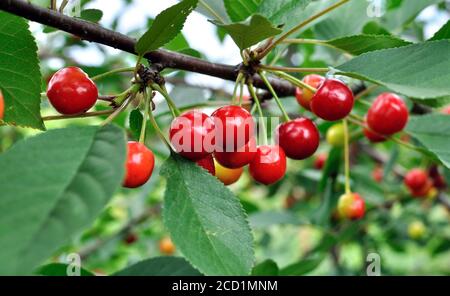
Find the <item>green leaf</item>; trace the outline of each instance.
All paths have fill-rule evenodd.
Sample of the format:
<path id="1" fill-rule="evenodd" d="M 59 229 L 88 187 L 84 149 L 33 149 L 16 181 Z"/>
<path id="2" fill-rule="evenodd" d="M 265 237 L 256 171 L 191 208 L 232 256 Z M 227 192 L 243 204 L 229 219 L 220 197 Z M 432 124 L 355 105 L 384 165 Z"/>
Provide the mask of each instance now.
<path id="1" fill-rule="evenodd" d="M 283 225 L 281 224 L 298 225 L 305 224 L 305 221 L 303 221 L 293 213 L 285 211 L 283 212 L 269 211 L 264 212 L 257 212 L 249 217 L 249 221 L 252 228 L 267 228 L 273 225 Z"/>
<path id="2" fill-rule="evenodd" d="M 304 275 L 314 270 L 321 264 L 325 257 L 323 254 L 319 254 L 319 255 L 304 259 L 297 263 L 295 263 L 284 268 L 280 270 L 280 275 L 283 276 L 297 276 Z"/>
<path id="3" fill-rule="evenodd" d="M 113 274 L 113 276 L 199 276 L 202 274 L 192 267 L 185 259 L 176 257 L 156 257 L 139 262 Z"/>
<path id="4" fill-rule="evenodd" d="M 356 35 L 330 40 L 325 42 L 325 43 L 334 47 L 345 51 L 351 54 L 356 55 L 360 55 L 367 52 L 383 49 L 400 47 L 405 46 L 412 44 L 411 42 L 408 42 L 393 36 L 379 35 Z"/>
<path id="5" fill-rule="evenodd" d="M 431 41 L 438 40 L 446 39 L 450 39 L 450 20 L 430 39 Z"/>
<path id="6" fill-rule="evenodd" d="M 262 0 L 223 0 L 227 12 L 231 20 L 231 21 L 236 22 L 241 21 L 246 19 L 251 15 L 256 12 Z"/>
<path id="7" fill-rule="evenodd" d="M 138 140 L 139 140 L 142 126 L 143 120 L 143 116 L 140 110 L 136 109 L 130 113 L 129 122 L 129 124 L 130 130 L 133 136 L 133 139 Z"/>
<path id="8" fill-rule="evenodd" d="M 198 4 L 201 4 L 197 6 L 196 11 L 206 16 L 207 18 L 216 20 L 225 23 L 230 21 L 223 1 L 213 0 L 204 0 Z M 205 6 L 206 5 L 211 9 L 206 9 Z M 214 13 L 210 12 L 214 10 Z"/>
<path id="9" fill-rule="evenodd" d="M 82 19 L 90 22 L 97 23 L 101 20 L 103 16 L 103 12 L 101 10 L 97 9 L 85 9 L 80 12 L 80 17 L 78 17 Z"/>
<path id="10" fill-rule="evenodd" d="M 69 267 L 71 271 L 72 270 L 72 266 L 71 268 L 68 264 L 58 263 L 50 263 L 52 264 L 45 265 L 39 268 L 38 269 L 38 270 L 34 272 L 34 274 L 44 276 L 67 276 L 67 270 Z M 80 276 L 95 276 L 95 274 L 83 268 L 80 268 Z"/>
<path id="11" fill-rule="evenodd" d="M 151 51 L 158 49 L 168 43 L 180 33 L 189 14 L 194 10 L 197 5 L 198 0 L 184 0 L 179 3 L 163 11 L 158 15 L 157 15 L 150 28 L 137 42 L 135 50 L 139 55 L 143 55 Z"/>
<path id="12" fill-rule="evenodd" d="M 278 276 L 279 270 L 279 269 L 276 263 L 272 260 L 268 259 L 254 267 L 251 274 L 253 276 Z"/>
<path id="13" fill-rule="evenodd" d="M 442 40 L 411 45 L 398 48 L 387 49 L 366 53 L 357 57 L 346 63 L 337 67 L 338 72 L 343 75 L 370 81 L 384 86 L 396 92 L 416 98 L 432 98 L 450 95 L 450 59 L 443 58 L 450 52 L 450 40 Z"/>
<path id="14" fill-rule="evenodd" d="M 29 30 L 28 23 L 23 19 L 4 12 L 0 11 L 0 89 L 3 94 L 5 102 L 5 109 L 4 122 L 11 125 L 34 128 L 44 130 L 45 128 L 40 113 L 40 108 L 41 76 L 37 54 L 37 47 L 34 39 Z"/>
<path id="15" fill-rule="evenodd" d="M 261 15 L 257 14 L 251 16 L 251 18 L 246 21 L 228 24 L 223 24 L 216 21 L 212 21 L 213 23 L 222 28 L 229 34 L 239 48 L 243 50 L 252 46 L 268 38 L 276 35 L 282 32 L 282 30 L 274 26 L 268 19 Z"/>
<path id="16" fill-rule="evenodd" d="M 419 141 L 430 151 L 434 153 L 442 162 L 447 168 L 450 168 L 450 119 L 448 115 L 438 114 L 430 114 L 428 115 L 411 117 L 407 126 L 406 131 Z"/>
<path id="17" fill-rule="evenodd" d="M 167 183 L 163 211 L 164 224 L 168 229 L 175 244 L 187 259 L 201 272 L 206 275 L 249 275 L 253 262 L 253 238 L 245 214 L 239 201 L 220 181 L 198 166 L 193 162 L 187 160 L 177 155 L 172 155 L 164 164 L 160 172 L 167 179 Z"/>
<path id="18" fill-rule="evenodd" d="M 93 127 L 75 127 L 50 131 L 19 142 L 0 156 L 0 186 L 2 193 L 0 204 L 0 242 L 2 249 L 0 253 L 0 274 L 27 274 L 60 247 L 69 242 L 72 237 L 91 224 L 119 186 L 123 180 L 126 150 L 124 131 L 112 125 L 101 128 Z"/>
<path id="19" fill-rule="evenodd" d="M 323 171 L 322 169 L 322 174 L 319 185 L 319 191 L 322 192 L 324 191 L 327 185 L 329 178 L 336 178 L 339 172 L 339 170 L 342 160 L 342 149 L 338 147 L 333 147 L 328 154 L 327 160 L 325 164 Z"/>
<path id="20" fill-rule="evenodd" d="M 405 0 L 395 9 L 387 12 L 383 17 L 383 21 L 386 28 L 392 31 L 396 30 L 397 31 L 414 20 L 422 10 L 431 5 L 440 3 L 443 0 L 417 0 L 411 1 Z"/>

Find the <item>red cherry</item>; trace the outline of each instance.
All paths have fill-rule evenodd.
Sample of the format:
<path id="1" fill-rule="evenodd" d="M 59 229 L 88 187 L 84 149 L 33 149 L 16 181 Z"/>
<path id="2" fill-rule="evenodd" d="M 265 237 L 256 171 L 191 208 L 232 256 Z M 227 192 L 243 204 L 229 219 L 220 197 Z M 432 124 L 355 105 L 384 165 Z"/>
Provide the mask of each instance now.
<path id="1" fill-rule="evenodd" d="M 407 187 L 412 191 L 421 191 L 426 185 L 427 187 L 427 182 L 429 182 L 429 177 L 426 171 L 417 168 L 409 171 L 404 178 L 404 182 Z"/>
<path id="2" fill-rule="evenodd" d="M 311 108 L 314 114 L 323 119 L 329 121 L 336 121 L 345 118 L 352 110 L 354 103 L 354 98 L 352 90 L 345 84 L 339 80 L 335 79 L 328 79 L 323 82 L 314 95 L 311 102 Z"/>
<path id="3" fill-rule="evenodd" d="M 215 176 L 215 167 L 214 160 L 212 156 L 213 155 L 209 155 L 204 158 L 197 161 L 196 162 L 197 165 L 208 171 L 211 175 Z"/>
<path id="4" fill-rule="evenodd" d="M 285 152 L 287 157 L 297 160 L 301 160 L 309 157 L 315 153 L 319 145 L 320 137 L 319 132 L 314 122 L 307 118 L 298 118 L 279 125 L 276 131 L 276 139 L 278 144 L 282 147 Z"/>
<path id="5" fill-rule="evenodd" d="M 267 145 L 263 146 L 259 146 L 257 149 L 256 155 L 252 162 L 250 163 L 249 167 L 249 171 L 251 175 L 256 181 L 266 185 L 272 184 L 282 179 L 285 174 L 286 170 L 286 157 L 285 153 L 281 147 L 276 145 L 271 146 Z"/>
<path id="6" fill-rule="evenodd" d="M 4 98 L 2 93 L 0 89 L 0 120 L 3 119 L 4 111 Z"/>
<path id="7" fill-rule="evenodd" d="M 134 243 L 138 240 L 138 236 L 134 233 L 131 233 L 129 234 L 125 237 L 124 242 L 128 245 L 130 245 Z"/>
<path id="8" fill-rule="evenodd" d="M 206 157 L 206 156 L 214 151 L 214 135 L 214 120 L 201 111 L 195 110 L 184 113 L 172 121 L 169 134 L 170 140 L 176 151 L 184 157 L 193 161 L 199 160 Z"/>
<path id="9" fill-rule="evenodd" d="M 254 122 L 250 113 L 245 109 L 239 106 L 230 105 L 222 107 L 216 110 L 211 116 L 214 120 L 216 131 L 216 143 L 217 151 L 224 152 L 222 151 L 232 152 L 248 143 L 249 140 L 253 137 L 254 131 Z"/>
<path id="10" fill-rule="evenodd" d="M 439 171 L 438 167 L 435 165 L 434 165 L 429 168 L 429 175 L 432 179 L 433 183 L 433 186 L 438 189 L 445 189 L 447 186 L 445 178 L 443 177 Z"/>
<path id="11" fill-rule="evenodd" d="M 375 182 L 380 183 L 382 182 L 384 175 L 384 173 L 382 167 L 378 166 L 377 166 L 373 169 L 372 173 L 372 177 Z"/>
<path id="12" fill-rule="evenodd" d="M 403 100 L 398 96 L 392 93 L 383 93 L 377 97 L 367 113 L 367 123 L 371 130 L 382 135 L 391 135 L 401 131 L 406 126 L 409 116 L 407 107 Z"/>
<path id="13" fill-rule="evenodd" d="M 432 180 L 428 179 L 424 185 L 420 188 L 414 190 L 410 189 L 410 192 L 413 197 L 417 197 L 421 198 L 423 197 L 427 197 L 430 191 L 434 188 Z"/>
<path id="14" fill-rule="evenodd" d="M 324 153 L 323 153 L 316 155 L 314 162 L 314 168 L 318 170 L 321 170 L 324 166 L 326 162 L 328 155 Z"/>
<path id="15" fill-rule="evenodd" d="M 338 211 L 341 216 L 342 217 L 353 220 L 361 219 L 365 213 L 365 202 L 363 198 L 357 193 L 348 193 L 350 194 L 345 194 L 340 197 L 338 203 Z"/>
<path id="16" fill-rule="evenodd" d="M 127 154 L 126 169 L 126 175 L 122 186 L 129 188 L 135 188 L 140 186 L 144 184 L 148 181 L 152 174 L 154 166 L 154 156 L 153 152 L 144 145 L 138 142 L 130 141 L 127 145 L 128 150 Z"/>
<path id="17" fill-rule="evenodd" d="M 235 169 L 240 168 L 250 163 L 254 159 L 257 150 L 256 145 L 256 140 L 253 136 L 246 145 L 238 149 L 234 152 L 215 152 L 214 157 L 219 164 L 227 168 L 231 169 Z"/>
<path id="18" fill-rule="evenodd" d="M 445 107 L 441 110 L 441 113 L 446 115 L 450 115 L 450 105 Z"/>
<path id="19" fill-rule="evenodd" d="M 378 143 L 383 142 L 387 140 L 386 137 L 383 136 L 379 134 L 372 131 L 366 127 L 363 130 L 363 132 L 365 136 L 370 142 L 374 143 Z"/>
<path id="20" fill-rule="evenodd" d="M 51 104 L 59 113 L 69 115 L 82 113 L 87 111 L 96 103 L 98 96 L 98 91 L 95 84 L 84 71 L 76 67 L 68 67 L 60 70 L 53 75 L 48 85 L 47 96 Z"/>
<path id="21" fill-rule="evenodd" d="M 312 99 L 314 95 L 314 93 L 309 90 L 300 88 L 296 88 L 296 97 L 297 101 L 301 106 L 310 111 L 311 111 L 311 107 L 310 104 Z M 325 77 L 315 74 L 310 74 L 312 75 L 308 75 L 303 78 L 303 82 L 307 84 L 316 89 L 325 81 Z"/>

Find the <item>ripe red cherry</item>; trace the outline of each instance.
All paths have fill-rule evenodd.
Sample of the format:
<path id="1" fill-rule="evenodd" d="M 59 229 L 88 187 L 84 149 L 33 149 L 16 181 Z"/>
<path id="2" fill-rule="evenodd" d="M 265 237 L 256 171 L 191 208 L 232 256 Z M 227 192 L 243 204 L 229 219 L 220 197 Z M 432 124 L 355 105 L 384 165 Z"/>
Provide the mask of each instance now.
<path id="1" fill-rule="evenodd" d="M 4 111 L 4 100 L 3 95 L 0 89 L 0 120 L 3 119 Z"/>
<path id="2" fill-rule="evenodd" d="M 251 175 L 256 181 L 266 185 L 272 184 L 282 179 L 285 174 L 286 170 L 286 157 L 285 153 L 281 147 L 276 145 L 271 146 L 267 145 L 263 146 L 259 146 L 257 149 L 256 155 L 252 162 L 250 163 L 249 167 L 249 171 Z"/>
<path id="3" fill-rule="evenodd" d="M 204 158 L 197 161 L 196 162 L 197 165 L 208 171 L 211 175 L 215 176 L 215 164 L 212 155 L 209 155 Z"/>
<path id="4" fill-rule="evenodd" d="M 256 140 L 253 136 L 246 145 L 238 149 L 234 152 L 215 152 L 214 157 L 219 164 L 227 168 L 231 169 L 235 169 L 240 168 L 250 163 L 254 159 L 257 150 L 256 145 Z"/>
<path id="5" fill-rule="evenodd" d="M 329 121 L 336 121 L 345 118 L 352 110 L 354 103 L 354 96 L 352 90 L 345 84 L 339 80 L 335 79 L 328 79 L 323 82 L 314 95 L 311 101 L 311 108 L 314 114 L 323 119 Z"/>
<path id="6" fill-rule="evenodd" d="M 353 220 L 361 219 L 365 213 L 365 202 L 363 198 L 357 193 L 348 193 L 350 194 L 345 194 L 340 197 L 338 203 L 338 211 L 341 217 Z"/>
<path id="7" fill-rule="evenodd" d="M 314 168 L 318 170 L 321 170 L 324 166 L 326 162 L 328 155 L 324 153 L 322 153 L 317 155 L 314 161 Z"/>
<path id="8" fill-rule="evenodd" d="M 297 101 L 301 106 L 310 111 L 311 111 L 311 107 L 310 104 L 312 99 L 314 95 L 314 93 L 307 89 L 303 89 L 298 87 L 297 89 L 296 87 L 296 97 Z M 322 84 L 325 79 L 324 77 L 316 74 L 310 74 L 312 75 L 308 75 L 303 78 L 303 82 L 311 86 L 312 87 L 317 89 Z"/>
<path id="9" fill-rule="evenodd" d="M 283 149 L 287 157 L 297 160 L 301 160 L 309 157 L 315 153 L 319 145 L 320 137 L 319 132 L 314 122 L 307 118 L 298 118 L 279 125 L 276 131 L 276 138 L 277 142 Z"/>
<path id="10" fill-rule="evenodd" d="M 87 111 L 96 103 L 98 96 L 98 91 L 95 84 L 84 71 L 76 67 L 68 67 L 60 70 L 53 75 L 48 84 L 47 95 L 51 104 L 59 113 L 69 115 L 82 113 Z"/>
<path id="11" fill-rule="evenodd" d="M 409 116 L 407 107 L 403 100 L 398 96 L 392 93 L 383 93 L 377 97 L 367 113 L 367 123 L 371 130 L 382 135 L 391 135 L 401 131 L 406 126 Z"/>
<path id="12" fill-rule="evenodd" d="M 404 178 L 404 182 L 407 187 L 412 191 L 419 191 L 423 189 L 427 184 L 429 181 L 429 177 L 426 171 L 417 168 L 409 171 Z"/>
<path id="13" fill-rule="evenodd" d="M 450 105 L 445 107 L 441 110 L 441 113 L 446 115 L 450 115 Z"/>
<path id="14" fill-rule="evenodd" d="M 130 141 L 127 145 L 128 153 L 127 151 L 126 169 L 126 173 L 124 181 L 122 186 L 129 188 L 135 188 L 140 186 L 144 184 L 148 181 L 152 174 L 154 167 L 154 156 L 153 152 L 144 145 L 138 142 Z"/>
<path id="15" fill-rule="evenodd" d="M 430 192 L 431 191 L 434 189 L 432 180 L 427 180 L 427 181 L 424 186 L 416 190 L 411 190 L 410 188 L 410 192 L 413 197 L 417 197 L 421 198 L 423 197 L 427 197 Z"/>
<path id="16" fill-rule="evenodd" d="M 383 142 L 387 140 L 386 137 L 383 136 L 379 134 L 372 131 L 366 127 L 363 130 L 363 132 L 365 136 L 370 142 L 374 143 L 378 143 Z"/>
<path id="17" fill-rule="evenodd" d="M 225 151 L 232 152 L 248 143 L 249 140 L 253 137 L 254 131 L 254 122 L 250 113 L 245 109 L 239 106 L 231 105 L 222 107 L 216 110 L 211 116 L 214 120 L 216 131 L 216 143 L 217 151 Z"/>
<path id="18" fill-rule="evenodd" d="M 172 121 L 169 134 L 170 140 L 176 151 L 185 158 L 195 161 L 205 158 L 206 156 L 214 151 L 214 143 L 215 131 L 213 119 L 201 111 L 195 110 L 184 113 Z"/>
<path id="19" fill-rule="evenodd" d="M 378 166 L 377 166 L 373 169 L 372 173 L 372 177 L 375 182 L 380 183 L 382 182 L 384 175 L 384 173 L 382 167 Z"/>

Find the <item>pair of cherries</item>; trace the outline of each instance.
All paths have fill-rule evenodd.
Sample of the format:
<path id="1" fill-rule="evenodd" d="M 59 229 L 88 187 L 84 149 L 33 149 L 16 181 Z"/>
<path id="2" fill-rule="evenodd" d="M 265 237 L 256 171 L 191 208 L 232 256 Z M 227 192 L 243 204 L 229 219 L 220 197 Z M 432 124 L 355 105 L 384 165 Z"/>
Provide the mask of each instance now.
<path id="1" fill-rule="evenodd" d="M 265 145 L 257 147 L 254 135 L 254 122 L 250 113 L 245 109 L 239 106 L 230 105 L 219 108 L 210 116 L 198 110 L 189 111 L 174 119 L 171 125 L 169 135 L 172 145 L 179 154 L 186 158 L 196 162 L 213 174 L 214 158 L 220 166 L 221 172 L 225 169 L 238 170 L 249 164 L 250 173 L 255 180 L 264 184 L 271 184 L 276 182 L 284 176 L 286 169 L 286 154 L 279 145 Z"/>
<path id="2" fill-rule="evenodd" d="M 420 198 L 427 197 L 431 192 L 435 190 L 433 180 L 425 170 L 418 168 L 414 168 L 407 173 L 404 178 L 404 183 L 409 190 L 412 196 Z"/>
<path id="3" fill-rule="evenodd" d="M 314 94 L 311 90 L 304 88 L 305 89 L 297 88 L 296 91 L 296 96 L 298 103 L 306 109 L 313 112 L 317 116 L 322 119 L 329 121 L 336 121 L 345 118 L 352 111 L 354 103 L 354 96 L 352 91 L 348 86 L 338 79 L 327 79 L 322 76 L 313 74 L 304 77 L 302 82 L 318 90 Z"/>
<path id="4" fill-rule="evenodd" d="M 367 127 L 364 128 L 364 134 L 369 141 L 373 143 L 377 143 L 386 141 L 386 137 L 397 133 L 403 130 L 407 123 L 408 122 L 409 114 L 406 104 L 400 97 L 392 93 L 381 93 L 375 100 L 367 113 L 366 120 Z"/>

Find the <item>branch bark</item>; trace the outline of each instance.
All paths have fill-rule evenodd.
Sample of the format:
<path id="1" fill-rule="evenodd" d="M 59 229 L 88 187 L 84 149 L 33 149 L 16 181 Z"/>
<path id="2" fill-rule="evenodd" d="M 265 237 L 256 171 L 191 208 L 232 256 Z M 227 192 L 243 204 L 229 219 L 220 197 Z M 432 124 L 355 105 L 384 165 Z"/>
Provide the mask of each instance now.
<path id="1" fill-rule="evenodd" d="M 37 6 L 22 0 L 0 0 L 0 9 L 13 14 L 38 23 L 53 27 L 62 31 L 78 36 L 82 39 L 115 48 L 135 55 L 135 48 L 136 40 L 123 34 L 106 29 L 96 24 L 79 19 L 73 18 L 51 10 Z M 233 81 L 237 78 L 238 65 L 235 66 L 209 62 L 204 60 L 181 54 L 161 49 L 149 53 L 145 56 L 150 62 L 160 64 L 165 68 L 169 68 L 194 72 Z M 271 83 L 279 96 L 291 96 L 295 94 L 295 87 L 288 82 L 277 79 L 271 79 Z M 259 77 L 253 76 L 253 83 L 257 88 L 267 89 L 264 83 Z"/>

